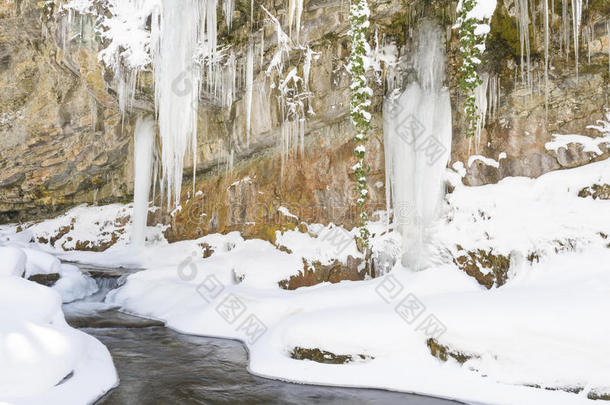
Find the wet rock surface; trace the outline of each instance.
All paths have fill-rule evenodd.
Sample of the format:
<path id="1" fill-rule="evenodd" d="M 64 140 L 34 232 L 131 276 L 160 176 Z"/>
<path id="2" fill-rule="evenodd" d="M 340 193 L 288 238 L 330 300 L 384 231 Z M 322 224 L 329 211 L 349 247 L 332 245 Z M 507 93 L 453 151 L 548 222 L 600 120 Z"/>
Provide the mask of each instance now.
<path id="1" fill-rule="evenodd" d="M 53 274 L 36 274 L 29 277 L 28 280 L 48 287 L 52 287 L 60 278 L 60 275 L 56 273 L 51 273 Z"/>

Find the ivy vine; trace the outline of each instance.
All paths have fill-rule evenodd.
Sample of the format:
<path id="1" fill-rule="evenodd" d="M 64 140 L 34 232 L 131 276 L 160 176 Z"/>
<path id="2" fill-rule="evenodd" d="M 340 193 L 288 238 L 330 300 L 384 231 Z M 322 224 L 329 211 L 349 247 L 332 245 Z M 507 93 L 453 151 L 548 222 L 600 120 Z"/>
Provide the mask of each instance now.
<path id="1" fill-rule="evenodd" d="M 369 218 L 365 208 L 366 201 L 370 198 L 366 179 L 371 167 L 365 162 L 366 144 L 371 127 L 371 114 L 368 110 L 371 104 L 372 89 L 367 85 L 365 58 L 370 50 L 366 35 L 370 25 L 369 21 L 370 11 L 367 0 L 352 0 L 350 6 L 351 43 L 352 47 L 348 68 L 351 74 L 351 90 L 350 113 L 351 121 L 357 130 L 354 139 L 357 145 L 354 150 L 354 155 L 357 159 L 357 163 L 353 168 L 356 185 L 355 190 L 357 194 L 357 204 L 359 211 L 359 239 L 363 246 L 369 248 L 370 231 L 367 226 Z"/>

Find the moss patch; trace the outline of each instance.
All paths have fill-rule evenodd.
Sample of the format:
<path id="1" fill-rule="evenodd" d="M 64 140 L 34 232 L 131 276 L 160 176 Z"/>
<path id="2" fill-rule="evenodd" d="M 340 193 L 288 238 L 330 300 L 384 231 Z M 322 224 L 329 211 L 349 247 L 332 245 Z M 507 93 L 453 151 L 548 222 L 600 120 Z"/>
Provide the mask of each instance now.
<path id="1" fill-rule="evenodd" d="M 56 273 L 51 273 L 53 274 L 39 274 L 33 275 L 28 278 L 28 280 L 39 284 L 44 286 L 51 287 L 59 280 L 60 276 Z"/>
<path id="2" fill-rule="evenodd" d="M 593 199 L 610 200 L 610 184 L 594 184 L 593 186 L 586 187 L 579 191 L 578 196 L 582 198 L 592 197 Z"/>
<path id="3" fill-rule="evenodd" d="M 465 251 L 462 247 L 458 245 L 458 250 L 461 254 L 452 260 L 459 268 L 470 276 L 475 278 L 479 283 L 489 289 L 495 286 L 498 287 L 504 285 L 508 278 L 508 273 L 510 266 L 510 261 L 509 257 L 499 254 L 495 254 L 492 249 L 488 251 L 480 249 L 473 251 Z"/>
<path id="4" fill-rule="evenodd" d="M 431 338 L 427 340 L 427 345 L 429 349 L 432 356 L 437 358 L 442 361 L 446 362 L 450 358 L 455 359 L 458 363 L 463 364 L 470 359 L 476 357 L 476 356 L 466 354 L 450 348 L 441 344 L 434 339 Z"/>
<path id="5" fill-rule="evenodd" d="M 290 357 L 297 360 L 309 360 L 325 364 L 346 364 L 355 361 L 362 361 L 373 360 L 375 357 L 362 354 L 350 355 L 343 355 L 321 350 L 317 348 L 311 349 L 299 347 L 295 347 L 290 353 Z"/>

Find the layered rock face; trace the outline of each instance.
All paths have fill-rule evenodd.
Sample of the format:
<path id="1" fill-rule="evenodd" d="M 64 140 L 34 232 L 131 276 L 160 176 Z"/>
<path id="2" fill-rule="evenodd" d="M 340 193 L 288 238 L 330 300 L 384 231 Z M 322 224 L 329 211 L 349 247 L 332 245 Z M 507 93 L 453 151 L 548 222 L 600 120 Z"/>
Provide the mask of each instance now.
<path id="1" fill-rule="evenodd" d="M 57 45 L 58 34 L 56 25 L 44 23 L 45 10 L 33 1 L 7 1 L 0 6 L 0 136 L 2 140 L 0 148 L 0 222 L 20 221 L 56 213 L 67 207 L 85 202 L 117 200 L 129 195 L 133 179 L 130 159 L 131 129 L 128 121 L 123 127 L 114 96 L 104 81 L 103 67 L 97 62 L 98 45 L 93 36 L 91 22 L 83 21 L 83 35 L 67 41 L 65 52 Z"/>
<path id="2" fill-rule="evenodd" d="M 200 236 L 212 232 L 243 231 L 245 235 L 272 239 L 275 230 L 296 226 L 299 221 L 355 225 L 357 221 L 352 179 L 353 128 L 349 120 L 350 79 L 346 67 L 350 50 L 347 2 L 305 0 L 299 43 L 308 44 L 313 52 L 309 84 L 311 113 L 306 114 L 304 147 L 281 151 L 283 112 L 277 100 L 277 82 L 265 72 L 278 47 L 273 23 L 262 24 L 266 17 L 261 10 L 255 11 L 255 34 L 250 35 L 250 1 L 237 1 L 232 31 L 222 27 L 220 41 L 232 45 L 239 66 L 244 67 L 249 41 L 262 42 L 259 28 L 264 27 L 264 52 L 255 56 L 251 135 L 247 137 L 245 83 L 237 83 L 236 96 L 229 109 L 203 96 L 200 106 L 196 177 L 192 186 L 192 163 L 187 161 L 181 211 L 153 219 L 171 222 L 166 236 L 174 240 Z M 70 39 L 61 44 L 61 20 L 34 1 L 0 5 L 0 80 L 5 90 L 0 94 L 1 122 L 0 220 L 5 222 L 53 214 L 70 205 L 128 198 L 132 191 L 132 125 L 137 115 L 153 110 L 149 77 L 140 76 L 137 107 L 121 119 L 112 77 L 96 59 L 100 43 L 92 32 L 92 21 L 73 19 Z M 576 166 L 609 156 L 606 148 L 600 156 L 582 151 L 582 147 L 572 144 L 556 153 L 545 149 L 553 133 L 597 136 L 595 131 L 585 128 L 603 117 L 609 94 L 608 39 L 604 24 L 610 13 L 604 2 L 592 2 L 584 21 L 592 27 L 590 63 L 587 46 L 581 45 L 580 76 L 576 79 L 573 58 L 557 53 L 561 20 L 553 19 L 549 103 L 546 111 L 543 83 L 543 35 L 538 28 L 531 37 L 535 84 L 533 95 L 521 83 L 519 67 L 519 39 L 512 0 L 499 1 L 482 69 L 500 82 L 498 110 L 488 119 L 479 141 L 464 139 L 463 98 L 458 87 L 457 67 L 461 60 L 455 31 L 451 31 L 457 1 L 421 1 L 371 1 L 371 44 L 396 44 L 403 84 L 412 79 L 410 33 L 421 18 L 431 18 L 448 27 L 448 84 L 452 98 L 454 130 L 451 163 L 468 161 L 475 154 L 497 159 L 505 152 L 497 168 L 474 160 L 463 180 L 471 186 L 496 182 L 507 176 L 539 176 L 547 171 Z M 383 142 L 381 111 L 389 70 L 370 73 L 373 90 L 373 128 L 368 144 L 370 211 L 385 209 Z M 285 73 L 295 67 L 302 78 L 305 63 L 302 50 L 287 54 Z M 266 0 L 263 5 L 281 21 L 287 20 L 285 2 Z M 296 219 L 277 209 L 284 206 Z"/>

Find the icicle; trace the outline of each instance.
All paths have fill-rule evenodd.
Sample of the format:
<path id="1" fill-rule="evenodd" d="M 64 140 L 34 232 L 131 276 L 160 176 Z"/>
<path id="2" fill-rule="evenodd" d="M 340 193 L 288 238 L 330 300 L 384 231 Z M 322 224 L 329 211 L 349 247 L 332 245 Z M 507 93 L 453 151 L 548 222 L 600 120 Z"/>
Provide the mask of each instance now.
<path id="1" fill-rule="evenodd" d="M 234 10 L 234 0 L 224 0 L 223 5 L 223 12 L 225 16 L 227 26 L 229 30 L 231 29 L 232 25 L 232 21 Z"/>
<path id="2" fill-rule="evenodd" d="M 563 38 L 562 36 L 563 42 L 565 55 L 566 59 L 566 64 L 569 60 L 569 29 L 568 4 L 567 0 L 562 0 L 562 16 Z"/>
<path id="3" fill-rule="evenodd" d="M 134 171 L 135 175 L 134 184 L 134 200 L 131 244 L 135 246 L 143 246 L 145 241 L 146 221 L 147 223 L 149 197 L 152 175 L 154 140 L 154 123 L 153 119 L 139 117 L 136 123 L 134 135 Z"/>
<path id="4" fill-rule="evenodd" d="M 544 55 L 545 59 L 544 74 L 545 98 L 545 119 L 549 118 L 548 117 L 549 87 L 548 79 L 549 69 L 549 17 L 548 0 L 544 0 Z"/>
<path id="5" fill-rule="evenodd" d="M 475 147 L 475 153 L 479 154 L 480 139 L 482 131 L 485 126 L 486 122 L 486 116 L 488 107 L 487 92 L 489 81 L 489 74 L 481 74 L 482 83 L 474 90 L 475 101 L 476 117 L 476 125 L 474 137 Z"/>
<path id="6" fill-rule="evenodd" d="M 251 130 L 251 120 L 252 106 L 253 90 L 253 86 L 254 54 L 253 45 L 251 41 L 248 49 L 246 65 L 246 98 L 245 102 L 246 114 L 246 133 L 247 145 L 249 146 L 250 142 Z"/>
<path id="7" fill-rule="evenodd" d="M 497 113 L 499 104 L 500 94 L 500 83 L 498 75 L 490 75 L 489 79 L 488 94 L 488 121 L 494 119 Z"/>
<path id="8" fill-rule="evenodd" d="M 162 148 L 161 160 L 164 188 L 167 192 L 167 201 L 168 207 L 179 204 L 183 173 L 184 157 L 189 145 L 193 152 L 193 167 L 196 168 L 196 140 L 198 124 L 198 107 L 201 75 L 199 65 L 193 62 L 200 41 L 208 46 L 203 53 L 210 57 L 216 52 L 216 0 L 208 0 L 203 4 L 197 0 L 163 0 L 159 28 L 152 27 L 153 35 L 158 31 L 158 42 L 154 51 L 153 64 L 155 83 L 155 97 Z M 202 21 L 206 21 L 205 30 L 202 25 Z"/>
<path id="9" fill-rule="evenodd" d="M 610 21 L 609 19 L 606 23 L 606 32 L 608 40 L 608 61 L 609 75 L 610 73 Z"/>
<path id="10" fill-rule="evenodd" d="M 576 71 L 576 78 L 578 82 L 579 70 L 579 37 L 581 21 L 582 9 L 582 0 L 571 0 L 572 7 L 573 29 L 574 50 Z"/>
<path id="11" fill-rule="evenodd" d="M 90 102 L 91 122 L 91 131 L 96 132 L 98 120 L 97 103 L 96 99 L 92 96 L 90 96 Z"/>
<path id="12" fill-rule="evenodd" d="M 261 43 L 260 62 L 260 69 L 262 69 L 264 65 L 264 60 L 265 42 L 265 38 L 264 27 L 261 31 Z"/>
<path id="13" fill-rule="evenodd" d="M 292 39 L 292 29 L 294 24 L 295 32 L 295 42 L 298 43 L 299 41 L 300 28 L 303 9 L 303 0 L 289 0 L 288 19 L 289 17 L 289 35 Z"/>
<path id="14" fill-rule="evenodd" d="M 518 22 L 520 34 L 521 56 L 521 70 L 522 82 L 527 85 L 528 89 L 532 91 L 532 83 L 530 69 L 531 62 L 530 51 L 529 28 L 528 0 L 517 0 L 516 3 L 518 10 Z"/>
<path id="15" fill-rule="evenodd" d="M 391 197 L 394 213 L 394 223 L 402 237 L 402 264 L 413 270 L 419 270 L 428 266 L 430 257 L 426 244 L 429 234 L 429 228 L 438 213 L 443 194 L 443 178 L 450 153 L 452 132 L 451 117 L 451 105 L 448 89 L 443 87 L 445 59 L 444 30 L 432 23 L 422 23 L 418 29 L 414 59 L 418 80 L 408 85 L 406 90 L 396 99 L 385 100 L 383 109 L 384 137 L 385 143 L 387 172 L 387 181 L 391 181 Z"/>

